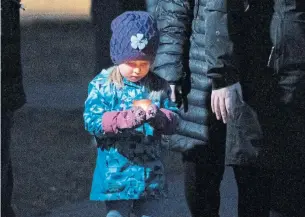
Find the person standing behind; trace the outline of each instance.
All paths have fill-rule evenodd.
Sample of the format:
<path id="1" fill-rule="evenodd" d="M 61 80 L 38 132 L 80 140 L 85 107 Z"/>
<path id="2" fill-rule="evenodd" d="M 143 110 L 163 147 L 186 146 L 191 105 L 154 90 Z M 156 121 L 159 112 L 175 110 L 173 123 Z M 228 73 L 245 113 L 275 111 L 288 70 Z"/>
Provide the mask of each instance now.
<path id="1" fill-rule="evenodd" d="M 183 106 L 179 112 L 182 120 L 176 134 L 167 139 L 169 143 L 176 144 L 183 157 L 186 201 L 193 217 L 200 217 L 204 216 L 215 217 L 219 216 L 220 196 L 220 184 L 223 176 L 225 161 L 226 125 L 229 115 L 219 108 L 214 102 L 231 106 L 228 110 L 233 109 L 233 100 L 243 95 L 239 81 L 239 75 L 241 68 L 239 56 L 242 51 L 240 46 L 233 46 L 237 35 L 243 35 L 243 28 L 235 28 L 242 24 L 242 17 L 247 9 L 247 4 L 233 4 L 235 1 L 214 0 L 210 1 L 204 0 L 159 0 L 155 12 L 161 37 L 158 51 L 154 65 L 154 73 L 168 81 L 172 88 L 172 100 Z M 235 176 L 238 186 L 238 197 L 248 200 L 239 200 L 239 217 L 248 216 L 259 217 L 266 216 L 266 210 L 262 201 L 263 195 L 259 189 L 265 184 L 260 179 L 259 172 L 257 168 L 246 163 L 234 167 Z M 226 29 L 228 25 L 235 30 L 233 34 Z M 225 100 L 211 100 L 220 98 L 219 94 L 225 96 Z M 213 112 L 217 113 L 216 117 Z"/>
<path id="2" fill-rule="evenodd" d="M 305 49 L 305 2 L 301 0 L 276 0 L 267 2 L 262 0 L 249 0 L 248 12 L 242 18 L 242 23 L 235 23 L 235 29 L 243 29 L 244 33 L 240 35 L 233 33 L 236 38 L 233 42 L 232 47 L 242 47 L 239 58 L 243 63 L 239 78 L 243 91 L 243 100 L 255 110 L 263 132 L 263 138 L 259 141 L 255 141 L 247 148 L 241 143 L 231 143 L 233 147 L 228 147 L 226 163 L 240 166 L 241 162 L 230 160 L 238 155 L 241 156 L 254 157 L 247 163 L 259 169 L 257 175 L 264 183 L 259 190 L 264 195 L 263 200 L 265 213 L 270 210 L 270 217 L 305 217 L 305 100 Z M 213 93 L 218 102 L 225 101 L 225 94 L 228 86 Z M 215 103 L 215 111 L 219 117 L 224 118 L 222 112 L 227 110 L 226 104 Z M 236 18 L 233 6 L 229 5 L 230 16 Z M 225 79 L 230 79 L 231 73 L 224 73 L 220 75 Z M 250 122 L 240 125 L 238 129 L 243 129 L 248 126 Z M 231 26 L 224 26 L 225 31 L 232 31 Z M 236 59 L 236 56 L 230 55 L 229 59 Z M 217 33 L 210 38 L 217 38 Z M 269 216 L 268 212 L 263 216 Z M 244 4 L 239 2 L 240 7 Z"/>
<path id="3" fill-rule="evenodd" d="M 274 11 L 272 15 L 271 30 L 271 36 L 273 47 L 270 53 L 270 59 L 269 64 L 274 73 L 277 83 L 273 97 L 275 110 L 270 114 L 274 114 L 273 125 L 268 126 L 267 129 L 269 136 L 268 144 L 269 146 L 265 161 L 271 166 L 271 175 L 272 179 L 271 186 L 271 217 L 301 217 L 305 216 L 305 121 L 305 29 L 305 2 L 301 0 L 274 0 Z"/>
<path id="4" fill-rule="evenodd" d="M 26 101 L 22 80 L 21 56 L 20 51 L 20 5 L 18 1 L 8 0 L 3 0 L 1 3 L 1 216 L 6 217 L 14 217 L 15 214 L 12 208 L 11 203 L 13 188 L 13 177 L 10 150 L 10 146 L 11 132 L 13 113 L 24 105 Z"/>

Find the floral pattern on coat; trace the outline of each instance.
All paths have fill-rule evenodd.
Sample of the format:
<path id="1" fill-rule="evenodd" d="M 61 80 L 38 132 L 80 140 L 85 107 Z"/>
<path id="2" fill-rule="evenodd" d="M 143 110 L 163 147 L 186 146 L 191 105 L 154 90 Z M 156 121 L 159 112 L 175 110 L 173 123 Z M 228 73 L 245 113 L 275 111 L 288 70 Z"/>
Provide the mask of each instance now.
<path id="1" fill-rule="evenodd" d="M 161 151 L 160 142 L 161 135 L 154 131 L 154 130 L 147 122 L 135 129 L 112 136 L 104 134 L 102 127 L 102 122 L 103 114 L 108 111 L 119 111 L 126 110 L 131 108 L 134 100 L 145 99 L 150 97 L 150 91 L 142 84 L 147 79 L 155 77 L 152 73 L 140 82 L 134 83 L 128 81 L 124 79 L 124 87 L 118 88 L 112 84 L 106 84 L 111 69 L 104 70 L 90 82 L 88 90 L 88 97 L 85 103 L 84 119 L 85 123 L 85 129 L 95 136 L 98 142 L 99 147 L 97 153 L 96 167 L 94 172 L 91 192 L 90 197 L 91 200 L 123 200 L 149 198 L 157 198 L 166 194 L 166 182 L 164 172 L 164 167 L 161 161 L 160 156 Z M 177 107 L 168 99 L 167 84 L 165 91 L 158 97 L 151 100 L 156 105 L 173 111 L 177 111 Z M 165 82 L 158 78 L 151 81 L 162 81 L 165 85 Z"/>

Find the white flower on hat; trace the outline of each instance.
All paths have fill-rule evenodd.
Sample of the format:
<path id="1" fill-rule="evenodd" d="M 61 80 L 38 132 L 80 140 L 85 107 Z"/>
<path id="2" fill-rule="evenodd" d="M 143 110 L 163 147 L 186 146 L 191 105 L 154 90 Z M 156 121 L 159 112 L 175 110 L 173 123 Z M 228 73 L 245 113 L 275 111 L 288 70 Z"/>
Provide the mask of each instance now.
<path id="1" fill-rule="evenodd" d="M 133 49 L 137 49 L 141 50 L 145 48 L 148 43 L 148 41 L 145 37 L 144 39 L 144 34 L 139 33 L 135 35 L 132 35 L 130 41 L 131 39 L 131 46 Z"/>

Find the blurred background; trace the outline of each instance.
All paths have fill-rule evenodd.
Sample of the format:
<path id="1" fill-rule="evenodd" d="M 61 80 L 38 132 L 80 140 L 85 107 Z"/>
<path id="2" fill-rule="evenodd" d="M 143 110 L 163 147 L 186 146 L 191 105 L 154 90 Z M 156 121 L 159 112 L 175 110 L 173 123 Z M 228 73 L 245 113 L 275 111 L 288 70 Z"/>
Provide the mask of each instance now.
<path id="1" fill-rule="evenodd" d="M 96 73 L 94 69 L 95 60 L 94 51 L 94 34 L 90 21 L 90 0 L 22 0 L 25 10 L 21 10 L 21 29 L 22 59 L 25 91 L 27 95 L 27 104 L 15 114 L 11 148 L 13 161 L 14 183 L 13 206 L 16 211 L 17 216 L 38 216 L 48 214 L 52 208 L 66 205 L 87 198 L 90 190 L 92 171 L 94 167 L 95 151 L 90 145 L 90 138 L 84 130 L 82 118 L 82 107 L 86 97 L 87 85 Z"/>
<path id="2" fill-rule="evenodd" d="M 22 18 L 32 15 L 39 16 L 53 16 L 57 15 L 62 17 L 73 16 L 80 16 L 89 17 L 90 6 L 91 4 L 90 0 L 67 0 L 63 1 L 59 0 L 23 0 L 22 2 L 26 7 L 27 8 L 26 13 L 22 13 Z"/>

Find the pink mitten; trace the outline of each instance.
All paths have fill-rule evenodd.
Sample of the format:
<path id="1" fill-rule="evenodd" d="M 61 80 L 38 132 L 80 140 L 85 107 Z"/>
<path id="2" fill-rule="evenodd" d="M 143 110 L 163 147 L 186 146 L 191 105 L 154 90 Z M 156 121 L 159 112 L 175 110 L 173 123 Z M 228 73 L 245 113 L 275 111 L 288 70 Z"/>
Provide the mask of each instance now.
<path id="1" fill-rule="evenodd" d="M 175 113 L 163 108 L 159 109 L 156 105 L 152 105 L 150 106 L 149 106 L 146 112 L 146 119 L 150 124 L 155 129 L 159 131 L 163 134 L 173 134 L 175 131 L 177 127 L 177 118 L 175 114 Z"/>
<path id="2" fill-rule="evenodd" d="M 109 133 L 117 133 L 122 129 L 132 129 L 137 127 L 144 123 L 146 119 L 146 115 L 144 110 L 140 107 L 133 107 L 132 109 L 118 112 L 105 112 L 103 116 L 102 125 L 104 132 Z"/>
<path id="3" fill-rule="evenodd" d="M 149 106 L 146 112 L 146 120 L 148 121 L 156 117 L 156 115 L 159 109 L 156 105 L 153 104 Z"/>

